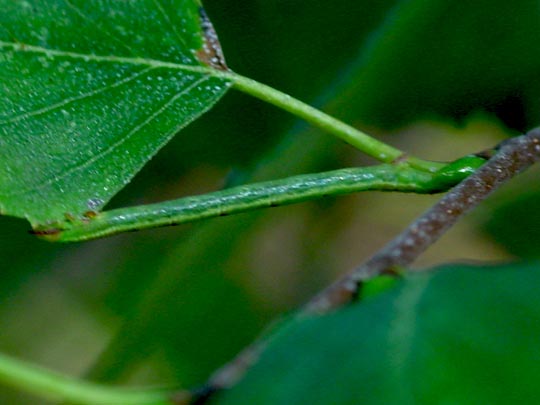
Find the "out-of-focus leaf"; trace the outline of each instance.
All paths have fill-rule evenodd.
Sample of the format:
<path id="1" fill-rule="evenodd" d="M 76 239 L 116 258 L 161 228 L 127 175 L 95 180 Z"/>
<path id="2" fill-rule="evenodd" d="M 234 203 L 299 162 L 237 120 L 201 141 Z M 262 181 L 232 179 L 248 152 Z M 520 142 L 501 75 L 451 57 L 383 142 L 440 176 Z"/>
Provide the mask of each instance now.
<path id="1" fill-rule="evenodd" d="M 20 230 L 25 226 L 23 220 L 12 218 L 2 218 L 0 224 L 0 265 L 3 275 L 0 285 L 0 302 L 6 303 L 9 298 L 14 296 L 20 287 L 25 285 L 31 279 L 46 272 L 46 268 L 55 260 L 65 256 L 68 252 L 73 251 L 73 247 L 66 245 L 52 245 L 24 232 Z"/>
<path id="2" fill-rule="evenodd" d="M 261 358 L 238 386 L 216 398 L 214 404 L 270 404 L 293 403 L 326 404 L 426 404 L 442 403 L 481 404 L 535 403 L 540 393 L 536 378 L 540 372 L 540 349 L 537 342 L 540 331 L 540 268 L 538 264 L 516 265 L 489 268 L 455 265 L 427 273 L 409 276 L 393 290 L 331 315 L 298 321 L 277 334 Z"/>
<path id="3" fill-rule="evenodd" d="M 206 65 L 200 54 L 204 41 L 200 3 L 196 0 L 110 2 L 99 0 L 43 0 L 23 1 L 1 0 L 0 49 L 0 83 L 3 95 L 0 101 L 0 212 L 27 218 L 34 224 L 63 220 L 65 215 L 80 215 L 89 210 L 98 210 L 179 130 L 211 107 L 225 92 L 228 83 L 198 69 Z"/>
<path id="4" fill-rule="evenodd" d="M 117 335 L 101 356 L 89 374 L 91 378 L 110 382 L 127 376 L 134 371 L 136 366 L 156 352 L 166 352 L 172 373 L 185 386 L 201 384 L 210 372 L 222 364 L 256 334 L 257 330 L 262 327 L 259 310 L 238 281 L 226 276 L 228 257 L 232 248 L 251 224 L 250 218 L 245 222 L 240 218 L 231 217 L 191 231 L 185 242 L 180 244 L 169 241 L 170 246 L 159 255 L 151 254 L 159 247 L 154 244 L 142 245 L 141 252 L 124 265 L 127 275 L 107 299 L 111 304 L 124 313 L 126 320 Z M 137 291 L 135 285 L 135 297 L 123 296 L 133 284 L 128 275 L 140 271 L 141 267 L 152 269 L 152 274 L 137 281 L 147 284 L 145 291 Z M 217 236 L 228 233 L 229 237 L 226 242 Z M 126 302 L 132 307 L 122 309 Z M 124 302 L 114 302 L 115 298 Z"/>
<path id="5" fill-rule="evenodd" d="M 401 2 L 387 18 L 386 24 L 373 39 L 371 50 L 366 56 L 362 67 L 348 90 L 364 107 L 358 110 L 360 120 L 365 123 L 380 126 L 397 126 L 409 121 L 435 115 L 459 118 L 483 108 L 495 112 L 514 129 L 523 130 L 525 125 L 536 125 L 540 115 L 535 109 L 540 97 L 540 49 L 537 45 L 540 40 L 540 13 L 537 2 L 533 0 L 503 1 L 478 0 L 464 3 L 445 0 L 430 1 L 415 0 Z"/>
<path id="6" fill-rule="evenodd" d="M 511 253 L 519 257 L 526 258 L 540 258 L 540 192 L 532 192 L 516 196 L 515 193 L 499 202 L 484 225 L 484 229 L 500 244 Z"/>

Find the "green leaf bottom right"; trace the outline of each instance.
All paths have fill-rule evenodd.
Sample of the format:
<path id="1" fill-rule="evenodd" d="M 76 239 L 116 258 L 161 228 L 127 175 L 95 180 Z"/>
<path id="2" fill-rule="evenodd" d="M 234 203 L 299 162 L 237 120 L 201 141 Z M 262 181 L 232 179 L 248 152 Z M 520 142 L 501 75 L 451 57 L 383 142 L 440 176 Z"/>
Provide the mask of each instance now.
<path id="1" fill-rule="evenodd" d="M 339 312 L 325 316 L 298 321 L 274 337 L 259 361 L 236 387 L 215 398 L 213 404 L 490 404 L 540 404 L 540 347 L 537 340 L 540 335 L 540 264 L 534 263 L 484 267 L 465 265 L 449 265 L 431 271 L 408 275 L 393 288 Z"/>

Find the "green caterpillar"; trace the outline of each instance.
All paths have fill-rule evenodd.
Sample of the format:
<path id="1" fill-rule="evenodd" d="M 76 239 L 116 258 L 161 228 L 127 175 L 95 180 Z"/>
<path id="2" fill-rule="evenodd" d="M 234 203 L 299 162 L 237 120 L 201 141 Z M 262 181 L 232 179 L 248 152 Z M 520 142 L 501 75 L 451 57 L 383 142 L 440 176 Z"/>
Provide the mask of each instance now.
<path id="1" fill-rule="evenodd" d="M 174 225 L 215 217 L 250 211 L 257 209 L 289 204 L 325 197 L 369 190 L 423 193 L 435 193 L 444 191 L 457 184 L 483 164 L 487 160 L 474 156 L 466 156 L 451 163 L 434 173 L 412 168 L 407 163 L 382 165 L 358 168 L 350 168 L 314 174 L 301 175 L 279 180 L 244 185 L 206 194 L 142 206 L 123 208 L 90 215 L 84 219 L 73 220 L 65 224 L 62 229 L 35 230 L 35 233 L 49 240 L 66 242 L 88 240 L 120 233 L 156 227 Z"/>

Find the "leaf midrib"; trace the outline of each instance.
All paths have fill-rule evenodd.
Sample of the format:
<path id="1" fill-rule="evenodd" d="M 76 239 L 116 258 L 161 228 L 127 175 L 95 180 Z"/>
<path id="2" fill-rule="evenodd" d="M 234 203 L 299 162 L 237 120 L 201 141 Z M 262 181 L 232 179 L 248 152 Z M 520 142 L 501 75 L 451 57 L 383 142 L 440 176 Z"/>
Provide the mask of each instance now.
<path id="1" fill-rule="evenodd" d="M 54 49 L 20 43 L 0 41 L 0 49 L 11 48 L 14 52 L 27 53 L 37 53 L 42 54 L 50 58 L 59 57 L 77 59 L 89 62 L 123 63 L 138 66 L 147 66 L 157 68 L 166 68 L 174 70 L 182 70 L 200 73 L 218 77 L 228 78 L 227 72 L 221 72 L 209 67 L 188 65 L 147 58 L 124 57 L 112 55 L 107 56 L 92 54 L 84 54 L 76 52 Z"/>

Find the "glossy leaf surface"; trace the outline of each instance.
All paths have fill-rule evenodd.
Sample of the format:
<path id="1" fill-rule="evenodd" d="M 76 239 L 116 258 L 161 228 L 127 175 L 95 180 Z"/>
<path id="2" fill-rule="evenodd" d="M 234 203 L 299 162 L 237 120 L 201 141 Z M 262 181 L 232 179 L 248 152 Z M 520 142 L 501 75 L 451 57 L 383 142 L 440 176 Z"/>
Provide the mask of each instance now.
<path id="1" fill-rule="evenodd" d="M 0 209 L 5 214 L 28 218 L 34 224 L 61 220 L 66 216 L 77 216 L 89 210 L 98 210 L 177 132 L 212 106 L 226 92 L 227 82 L 212 77 L 199 56 L 204 43 L 200 4 L 195 0 L 151 0 L 111 2 L 100 0 L 42 0 L 22 1 L 0 0 L 0 80 L 3 96 L 0 100 Z"/>
<path id="2" fill-rule="evenodd" d="M 456 265 L 428 273 L 409 276 L 395 289 L 332 315 L 301 321 L 278 333 L 259 362 L 239 385 L 214 403 L 225 404 L 255 403 L 260 404 L 293 403 L 328 404 L 423 404 L 445 403 L 480 404 L 532 403 L 539 394 L 536 377 L 540 371 L 540 351 L 536 342 L 540 331 L 540 299 L 538 293 L 540 282 L 540 267 L 536 265 L 510 265 L 493 268 L 482 268 Z"/>

